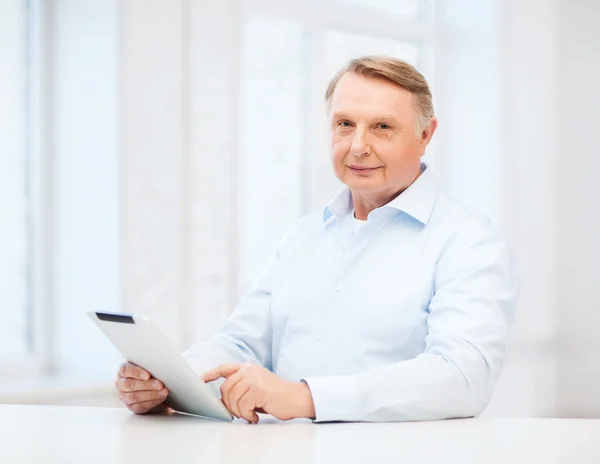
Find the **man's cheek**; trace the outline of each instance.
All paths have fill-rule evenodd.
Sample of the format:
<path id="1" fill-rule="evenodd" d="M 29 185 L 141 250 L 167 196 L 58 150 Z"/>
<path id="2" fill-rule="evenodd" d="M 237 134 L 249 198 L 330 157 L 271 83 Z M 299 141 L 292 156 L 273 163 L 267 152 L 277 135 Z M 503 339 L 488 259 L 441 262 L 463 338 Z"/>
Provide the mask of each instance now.
<path id="1" fill-rule="evenodd" d="M 332 159 L 334 166 L 342 166 L 349 149 L 348 144 L 342 141 L 338 141 L 331 144 L 331 153 Z"/>
<path id="2" fill-rule="evenodd" d="M 335 157 L 332 159 L 333 169 L 336 176 L 340 179 L 345 175 L 346 167 L 344 161 L 344 156 L 338 156 L 340 157 Z"/>

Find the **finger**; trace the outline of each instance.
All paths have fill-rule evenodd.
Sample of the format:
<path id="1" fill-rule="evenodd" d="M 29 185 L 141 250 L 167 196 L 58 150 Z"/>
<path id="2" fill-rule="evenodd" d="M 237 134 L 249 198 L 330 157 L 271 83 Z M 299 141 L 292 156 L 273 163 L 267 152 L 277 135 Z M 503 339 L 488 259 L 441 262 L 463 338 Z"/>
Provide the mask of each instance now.
<path id="1" fill-rule="evenodd" d="M 116 386 L 118 390 L 124 392 L 128 392 L 140 390 L 153 390 L 160 391 L 164 386 L 160 381 L 156 379 L 152 379 L 148 381 L 139 380 L 132 378 L 127 378 L 119 376 L 116 382 Z"/>
<path id="2" fill-rule="evenodd" d="M 137 414 L 144 414 L 156 408 L 164 402 L 164 399 L 157 399 L 136 403 L 128 406 L 128 409 Z M 151 412 L 159 412 L 158 410 Z"/>
<path id="3" fill-rule="evenodd" d="M 154 400 L 160 400 L 164 401 L 168 395 L 167 389 L 163 389 L 159 391 L 150 390 L 146 390 L 129 392 L 125 392 L 121 394 L 122 398 L 126 404 L 130 405 L 138 403 L 143 402 Z"/>
<path id="4" fill-rule="evenodd" d="M 215 368 L 205 372 L 202 376 L 204 381 L 207 382 L 213 381 L 222 377 L 227 378 L 236 373 L 244 364 L 238 363 L 236 364 L 226 364 L 218 366 Z"/>
<path id="5" fill-rule="evenodd" d="M 255 411 L 256 406 L 256 402 L 253 398 L 252 394 L 248 389 L 240 398 L 238 402 L 238 406 L 241 416 L 249 422 L 255 424 L 259 422 L 259 418 Z"/>
<path id="6" fill-rule="evenodd" d="M 228 394 L 228 402 L 231 408 L 232 413 L 239 418 L 243 417 L 240 410 L 239 406 L 239 402 L 241 397 L 248 392 L 249 388 L 248 384 L 241 379 L 236 385 L 232 387 Z"/>
<path id="7" fill-rule="evenodd" d="M 229 394 L 231 390 L 237 383 L 241 381 L 243 377 L 241 372 L 237 372 L 226 380 L 220 387 L 221 397 L 226 407 L 232 412 Z"/>
<path id="8" fill-rule="evenodd" d="M 141 380 L 149 380 L 151 376 L 149 372 L 129 362 L 124 362 L 120 367 L 119 371 L 119 375 L 123 377 L 129 378 L 133 378 Z"/>

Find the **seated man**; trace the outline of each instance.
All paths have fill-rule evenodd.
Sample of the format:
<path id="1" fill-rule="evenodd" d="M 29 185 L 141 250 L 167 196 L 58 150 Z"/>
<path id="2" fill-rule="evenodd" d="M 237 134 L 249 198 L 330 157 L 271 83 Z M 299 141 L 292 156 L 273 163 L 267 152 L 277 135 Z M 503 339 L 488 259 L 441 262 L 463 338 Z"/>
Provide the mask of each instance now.
<path id="1" fill-rule="evenodd" d="M 331 157 L 334 173 L 346 186 L 323 210 L 307 216 L 282 239 L 271 261 L 217 334 L 183 354 L 208 383 L 224 377 L 220 389 L 223 403 L 237 417 L 256 423 L 260 411 L 284 419 L 305 417 L 321 421 L 388 421 L 427 420 L 475 416 L 487 406 L 502 367 L 518 292 L 508 249 L 495 233 L 488 220 L 470 212 L 445 194 L 421 159 L 437 127 L 429 87 L 424 77 L 406 62 L 384 57 L 366 57 L 350 61 L 331 81 L 324 97 L 329 117 Z M 126 405 L 136 413 L 160 410 L 167 390 L 147 372 L 127 363 L 121 366 L 116 384 Z"/>

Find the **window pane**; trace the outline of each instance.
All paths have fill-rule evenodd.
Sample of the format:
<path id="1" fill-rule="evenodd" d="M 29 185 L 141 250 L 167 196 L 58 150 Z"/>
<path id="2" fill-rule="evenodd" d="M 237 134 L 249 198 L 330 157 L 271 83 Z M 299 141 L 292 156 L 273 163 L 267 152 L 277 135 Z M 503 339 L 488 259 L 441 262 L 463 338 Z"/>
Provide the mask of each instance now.
<path id="1" fill-rule="evenodd" d="M 416 44 L 407 42 L 402 42 L 394 40 L 340 31 L 329 31 L 326 35 L 326 42 L 328 75 L 331 76 L 351 59 L 365 55 L 386 55 L 401 59 L 417 67 L 417 63 L 419 56 L 419 49 Z"/>
<path id="2" fill-rule="evenodd" d="M 0 361 L 26 353 L 27 329 L 28 258 L 27 246 L 28 242 L 26 180 L 25 124 L 26 114 L 26 77 L 25 58 L 26 52 L 25 1 L 0 1 L 0 102 L 0 184 L 1 188 L 0 205 Z"/>
<path id="3" fill-rule="evenodd" d="M 275 245 L 285 232 L 298 220 L 302 213 L 305 181 L 302 175 L 303 167 L 304 62 L 304 38 L 302 28 L 294 21 L 256 18 L 246 24 L 243 33 L 242 63 L 240 73 L 240 138 L 238 170 L 238 207 L 240 251 L 240 291 L 247 289 L 256 275 L 265 264 Z"/>
<path id="4" fill-rule="evenodd" d="M 338 3 L 354 5 L 367 8 L 378 11 L 382 13 L 391 14 L 399 17 L 404 20 L 418 20 L 427 17 L 430 13 L 432 3 L 428 0 L 337 0 Z"/>

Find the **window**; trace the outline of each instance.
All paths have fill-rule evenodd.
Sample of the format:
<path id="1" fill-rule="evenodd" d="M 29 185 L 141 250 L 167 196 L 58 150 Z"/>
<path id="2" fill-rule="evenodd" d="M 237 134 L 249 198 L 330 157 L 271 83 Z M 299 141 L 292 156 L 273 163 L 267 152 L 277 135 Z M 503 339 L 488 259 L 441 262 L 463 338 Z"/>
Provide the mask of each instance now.
<path id="1" fill-rule="evenodd" d="M 238 128 L 237 197 L 239 252 L 239 293 L 244 293 L 263 266 L 275 243 L 309 210 L 322 206 L 343 186 L 333 175 L 329 159 L 323 97 L 326 84 L 335 72 L 353 57 L 371 54 L 394 56 L 415 65 L 432 81 L 431 49 L 434 41 L 428 26 L 432 11 L 431 2 L 422 0 L 387 1 L 337 0 L 297 2 L 287 1 L 274 4 L 265 0 L 244 0 L 243 5 L 240 58 L 240 95 Z M 380 19 L 388 25 L 379 32 L 366 24 L 362 16 L 366 11 L 373 20 Z"/>
<path id="2" fill-rule="evenodd" d="M 0 102 L 0 192 L 0 363 L 26 355 L 31 345 L 31 273 L 29 193 L 28 172 L 27 122 L 28 118 L 27 103 L 28 64 L 27 59 L 27 2 L 20 0 L 0 1 Z"/>

